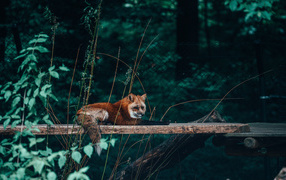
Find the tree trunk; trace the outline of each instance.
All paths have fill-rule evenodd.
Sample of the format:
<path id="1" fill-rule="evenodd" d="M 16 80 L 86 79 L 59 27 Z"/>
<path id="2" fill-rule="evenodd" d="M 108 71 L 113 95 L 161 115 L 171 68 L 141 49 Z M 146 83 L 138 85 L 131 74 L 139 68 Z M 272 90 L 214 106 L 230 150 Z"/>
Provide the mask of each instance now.
<path id="1" fill-rule="evenodd" d="M 178 54 L 181 58 L 177 60 L 176 69 L 176 76 L 177 80 L 181 80 L 185 78 L 190 76 L 191 73 L 190 68 L 190 63 L 192 62 L 196 62 L 198 61 L 194 58 L 197 58 L 198 54 L 199 29 L 198 10 L 198 0 L 178 0 L 177 25 L 177 52 Z"/>

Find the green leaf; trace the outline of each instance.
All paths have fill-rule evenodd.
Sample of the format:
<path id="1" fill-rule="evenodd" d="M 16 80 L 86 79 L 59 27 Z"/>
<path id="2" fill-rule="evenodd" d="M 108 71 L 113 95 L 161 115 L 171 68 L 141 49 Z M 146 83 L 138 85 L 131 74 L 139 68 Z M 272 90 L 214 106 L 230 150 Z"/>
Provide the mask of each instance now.
<path id="1" fill-rule="evenodd" d="M 35 83 L 39 88 L 41 83 L 41 78 L 37 78 L 35 79 Z"/>
<path id="2" fill-rule="evenodd" d="M 51 67 L 47 70 L 50 72 L 54 70 L 55 69 L 55 65 Z"/>
<path id="3" fill-rule="evenodd" d="M 89 167 L 87 166 L 82 168 L 78 171 L 81 173 L 86 173 L 88 171 Z"/>
<path id="4" fill-rule="evenodd" d="M 30 60 L 37 62 L 38 62 L 36 56 L 33 54 L 29 54 L 28 56 Z"/>
<path id="5" fill-rule="evenodd" d="M 25 179 L 25 168 L 19 168 L 16 173 L 17 174 L 17 178 L 20 179 Z"/>
<path id="6" fill-rule="evenodd" d="M 12 93 L 10 92 L 12 91 L 7 90 L 5 93 L 4 98 L 7 100 L 5 101 L 6 103 L 9 99 Z"/>
<path id="7" fill-rule="evenodd" d="M 44 85 L 41 89 L 43 90 L 41 91 L 47 91 L 45 90 L 49 88 L 53 85 L 49 84 Z"/>
<path id="8" fill-rule="evenodd" d="M 231 11 L 235 11 L 237 8 L 238 4 L 236 0 L 231 0 L 229 4 L 229 7 Z"/>
<path id="9" fill-rule="evenodd" d="M 15 60 L 25 57 L 28 53 L 28 52 L 25 53 L 20 55 L 13 59 Z"/>
<path id="10" fill-rule="evenodd" d="M 47 97 L 47 94 L 43 89 L 40 93 L 41 96 L 45 98 Z"/>
<path id="11" fill-rule="evenodd" d="M 39 92 L 39 88 L 38 88 L 34 91 L 33 95 L 34 99 L 37 95 L 38 97 Z"/>
<path id="12" fill-rule="evenodd" d="M 43 43 L 47 41 L 47 39 L 45 38 L 37 38 L 39 39 L 34 39 L 29 41 L 29 44 L 39 43 Z"/>
<path id="13" fill-rule="evenodd" d="M 35 98 L 31 98 L 29 101 L 29 108 L 31 111 L 32 108 L 35 104 Z"/>
<path id="14" fill-rule="evenodd" d="M 43 118 L 43 120 L 48 120 L 49 118 L 49 114 L 46 114 Z"/>
<path id="15" fill-rule="evenodd" d="M 42 120 L 47 124 L 49 125 L 53 125 L 54 123 L 53 122 L 49 120 L 49 115 L 48 114 L 44 116 Z"/>
<path id="16" fill-rule="evenodd" d="M 78 172 L 76 171 L 72 173 L 69 175 L 67 180 L 79 180 L 77 179 L 84 180 L 89 180 L 89 177 L 85 174 L 83 173 L 86 173 L 88 171 L 89 167 L 88 166 L 86 167 L 81 168 Z"/>
<path id="17" fill-rule="evenodd" d="M 14 98 L 12 103 L 12 107 L 14 107 L 20 102 L 21 98 L 19 97 L 15 97 L 17 98 Z"/>
<path id="18" fill-rule="evenodd" d="M 47 175 L 47 179 L 50 180 L 56 180 L 57 178 L 57 177 L 56 173 L 51 171 L 51 173 L 50 171 Z"/>
<path id="19" fill-rule="evenodd" d="M 81 153 L 80 153 L 77 151 L 73 151 L 72 154 L 72 159 L 79 164 L 80 164 L 80 161 L 82 157 Z"/>
<path id="20" fill-rule="evenodd" d="M 12 125 L 11 123 L 11 128 L 15 128 L 21 121 L 22 120 L 15 120 L 17 121 L 13 121 Z"/>
<path id="21" fill-rule="evenodd" d="M 83 150 L 84 150 L 85 153 L 90 159 L 93 152 L 93 147 L 90 145 L 86 145 L 88 146 L 85 146 Z"/>
<path id="22" fill-rule="evenodd" d="M 40 38 L 41 37 L 46 38 L 50 37 L 46 34 L 37 34 L 39 35 L 35 35 L 35 37 Z"/>
<path id="23" fill-rule="evenodd" d="M 51 71 L 49 72 L 52 77 L 59 79 L 59 74 L 55 71 Z"/>
<path id="24" fill-rule="evenodd" d="M 77 149 L 78 147 L 79 146 L 76 146 L 69 148 L 73 151 Z"/>
<path id="25" fill-rule="evenodd" d="M 270 13 L 266 11 L 262 11 L 261 14 L 264 19 L 271 20 L 271 14 Z"/>
<path id="26" fill-rule="evenodd" d="M 46 48 L 42 46 L 36 46 L 34 47 L 28 47 L 27 50 L 30 51 L 35 51 L 36 50 L 40 52 L 41 53 L 46 53 L 50 51 Z"/>
<path id="27" fill-rule="evenodd" d="M 58 161 L 58 164 L 60 168 L 61 170 L 63 166 L 64 166 L 66 161 L 66 157 L 63 155 L 61 156 L 60 157 Z"/>
<path id="28" fill-rule="evenodd" d="M 112 145 L 113 148 L 115 145 L 115 143 L 117 139 L 113 138 L 110 140 L 110 144 Z"/>
<path id="29" fill-rule="evenodd" d="M 35 145 L 37 143 L 43 142 L 45 139 L 46 138 L 28 138 L 30 142 L 29 147 L 31 147 Z"/>
<path id="30" fill-rule="evenodd" d="M 5 131 L 6 128 L 9 124 L 11 120 L 9 117 L 6 121 L 4 121 L 3 125 Z"/>
<path id="31" fill-rule="evenodd" d="M 107 144 L 106 139 L 100 139 L 100 141 L 99 145 L 102 149 L 107 150 L 108 146 L 108 142 Z"/>
<path id="32" fill-rule="evenodd" d="M 24 100 L 24 104 L 27 105 L 29 101 L 29 97 L 26 97 Z"/>
<path id="33" fill-rule="evenodd" d="M 20 119 L 20 116 L 16 114 L 14 114 L 10 116 L 12 117 L 10 118 L 15 119 Z"/>
<path id="34" fill-rule="evenodd" d="M 36 138 L 29 138 L 29 143 L 30 141 L 29 147 L 31 147 L 35 145 L 36 143 Z"/>
<path id="35" fill-rule="evenodd" d="M 33 166 L 36 173 L 37 171 L 40 175 L 42 171 L 45 164 L 43 160 L 41 159 L 36 159 L 31 162 L 33 162 Z"/>
<path id="36" fill-rule="evenodd" d="M 1 146 L 0 147 L 0 153 L 4 155 L 6 155 L 6 151 L 5 147 Z"/>
<path id="37" fill-rule="evenodd" d="M 70 71 L 63 63 L 62 66 L 59 67 L 60 70 L 65 71 Z"/>
<path id="38" fill-rule="evenodd" d="M 32 89 L 29 89 L 27 92 L 27 96 L 30 96 L 31 94 Z"/>
<path id="39" fill-rule="evenodd" d="M 56 98 L 57 97 L 52 94 L 50 94 L 50 97 L 56 101 L 58 102 L 58 99 Z"/>
<path id="40" fill-rule="evenodd" d="M 46 146 L 46 150 L 39 150 L 39 153 L 44 156 L 48 156 L 52 154 L 52 149 L 51 149 Z"/>

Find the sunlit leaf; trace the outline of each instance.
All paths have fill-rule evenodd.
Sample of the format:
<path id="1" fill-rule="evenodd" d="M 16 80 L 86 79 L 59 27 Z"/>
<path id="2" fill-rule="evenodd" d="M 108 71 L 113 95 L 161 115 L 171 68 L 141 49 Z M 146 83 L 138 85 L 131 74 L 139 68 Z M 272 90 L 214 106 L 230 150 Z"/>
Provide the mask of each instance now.
<path id="1" fill-rule="evenodd" d="M 84 150 L 85 153 L 90 159 L 93 152 L 93 147 L 90 145 L 86 145 L 88 146 L 85 146 L 83 150 Z"/>
<path id="2" fill-rule="evenodd" d="M 13 107 L 14 107 L 20 102 L 21 98 L 20 97 L 16 97 L 13 99 L 12 106 Z"/>
<path id="3" fill-rule="evenodd" d="M 15 120 L 17 121 L 13 121 L 12 125 L 11 123 L 11 128 L 13 128 L 17 126 L 21 121 L 22 120 Z"/>
<path id="4" fill-rule="evenodd" d="M 12 92 L 8 90 L 7 92 L 6 90 L 4 97 L 6 100 L 5 102 L 7 102 L 9 99 L 12 93 L 10 93 Z"/>
<path id="5" fill-rule="evenodd" d="M 102 149 L 107 150 L 108 146 L 108 143 L 105 141 L 107 140 L 101 139 L 99 145 Z"/>
<path id="6" fill-rule="evenodd" d="M 52 77 L 59 79 L 59 74 L 55 71 L 51 71 L 49 72 Z"/>
<path id="7" fill-rule="evenodd" d="M 78 171 L 81 173 L 86 173 L 88 171 L 89 167 L 87 166 L 82 168 Z"/>
<path id="8" fill-rule="evenodd" d="M 33 161 L 33 166 L 36 173 L 37 171 L 40 175 L 42 171 L 45 164 L 43 160 L 41 159 L 36 159 L 34 160 Z"/>
<path id="9" fill-rule="evenodd" d="M 5 131 L 6 128 L 9 124 L 11 120 L 9 117 L 6 121 L 4 121 L 3 125 Z"/>
<path id="10" fill-rule="evenodd" d="M 65 164 L 66 160 L 66 157 L 62 155 L 62 157 L 61 155 L 58 161 L 58 164 L 61 170 L 62 168 Z"/>
<path id="11" fill-rule="evenodd" d="M 31 109 L 35 104 L 35 98 L 31 98 L 29 101 L 29 109 Z"/>
<path id="12" fill-rule="evenodd" d="M 79 164 L 80 164 L 80 161 L 82 157 L 81 153 L 80 153 L 77 151 L 73 151 L 72 154 L 72 159 Z"/>
<path id="13" fill-rule="evenodd" d="M 63 63 L 62 66 L 59 67 L 60 70 L 65 71 L 70 71 Z"/>
<path id="14" fill-rule="evenodd" d="M 39 92 L 39 88 L 38 88 L 34 91 L 33 95 L 34 99 L 37 95 L 38 97 Z"/>
<path id="15" fill-rule="evenodd" d="M 54 70 L 55 69 L 55 65 L 54 65 L 48 69 L 49 72 Z"/>
<path id="16" fill-rule="evenodd" d="M 29 41 L 29 44 L 40 43 L 46 42 L 48 40 L 45 38 L 37 38 L 39 39 L 34 39 Z"/>
<path id="17" fill-rule="evenodd" d="M 49 180 L 56 180 L 57 178 L 57 177 L 56 173 L 51 171 L 51 172 L 48 173 L 47 178 Z"/>
<path id="18" fill-rule="evenodd" d="M 115 145 L 115 143 L 117 139 L 114 138 L 110 140 L 110 144 L 112 145 L 113 148 Z"/>

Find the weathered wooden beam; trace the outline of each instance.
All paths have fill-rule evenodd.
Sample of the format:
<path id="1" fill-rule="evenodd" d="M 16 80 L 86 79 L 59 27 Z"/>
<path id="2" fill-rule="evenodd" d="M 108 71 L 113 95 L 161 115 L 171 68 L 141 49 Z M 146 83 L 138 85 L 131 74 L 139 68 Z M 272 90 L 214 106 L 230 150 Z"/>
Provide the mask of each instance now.
<path id="1" fill-rule="evenodd" d="M 225 137 L 229 138 L 230 137 L 261 137 L 265 138 L 270 137 L 286 137 L 286 123 L 249 123 L 250 128 L 250 132 L 240 133 L 231 134 L 231 133 L 225 135 Z"/>
<path id="2" fill-rule="evenodd" d="M 235 133 L 248 132 L 250 127 L 246 124 L 232 123 L 177 123 L 172 123 L 169 125 L 142 125 L 138 126 L 118 125 L 112 126 L 114 125 L 100 125 L 99 130 L 100 128 L 101 134 L 214 134 Z M 47 134 L 52 135 L 75 134 L 79 133 L 81 134 L 85 132 L 79 125 L 65 124 L 59 125 L 52 125 L 49 127 L 46 125 L 42 125 L 32 126 L 39 129 L 41 131 L 31 131 L 36 135 L 45 135 Z M 11 126 L 7 126 L 5 130 L 3 126 L 0 126 L 0 134 L 5 135 L 11 135 L 15 133 L 15 131 L 21 131 L 22 127 L 25 130 L 26 126 L 20 127 L 22 126 L 17 126 L 11 130 Z"/>
<path id="3" fill-rule="evenodd" d="M 48 126 L 45 124 L 40 124 L 36 126 L 32 126 L 32 128 L 36 128 L 40 131 L 32 130 L 31 131 L 32 133 L 36 135 L 48 135 L 46 134 L 53 135 L 59 135 L 72 134 L 76 134 L 80 133 L 80 134 L 84 133 L 83 127 L 82 129 L 81 126 L 77 125 L 68 124 L 54 125 Z M 13 128 L 12 129 L 10 125 L 6 127 L 5 131 L 4 128 L 1 124 L 0 129 L 0 134 L 3 135 L 13 135 L 17 131 L 21 132 L 23 130 L 21 129 L 26 129 L 26 126 L 22 126 L 20 125 Z"/>

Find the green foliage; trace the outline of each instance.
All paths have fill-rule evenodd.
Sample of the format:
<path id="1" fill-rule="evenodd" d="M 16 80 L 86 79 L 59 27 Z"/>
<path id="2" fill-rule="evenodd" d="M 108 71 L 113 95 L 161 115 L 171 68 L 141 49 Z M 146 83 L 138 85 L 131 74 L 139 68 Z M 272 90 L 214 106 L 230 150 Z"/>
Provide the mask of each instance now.
<path id="1" fill-rule="evenodd" d="M 89 180 L 89 178 L 85 173 L 88 171 L 89 167 L 84 167 L 82 168 L 78 171 L 76 171 L 70 174 L 68 178 L 68 180 L 80 180 L 78 179 L 83 180 Z"/>
<path id="2" fill-rule="evenodd" d="M 38 131 L 37 129 L 32 127 L 42 121 L 48 124 L 54 124 L 49 119 L 49 115 L 44 112 L 43 110 L 47 103 L 47 98 L 50 97 L 55 100 L 57 100 L 55 96 L 52 92 L 52 86 L 47 79 L 50 77 L 59 78 L 59 75 L 57 71 L 68 71 L 68 68 L 63 65 L 58 69 L 53 66 L 49 68 L 47 72 L 38 67 L 38 60 L 42 53 L 46 53 L 50 51 L 41 44 L 46 43 L 48 36 L 44 34 L 40 34 L 28 43 L 32 46 L 22 50 L 20 55 L 14 59 L 24 59 L 18 69 L 18 73 L 22 73 L 19 79 L 16 83 L 9 82 L 1 86 L 1 100 L 11 104 L 10 110 L 0 118 L 5 129 L 12 121 L 11 128 L 12 128 L 21 123 L 28 127 L 20 132 L 17 132 L 12 139 L 7 138 L 1 141 L 0 146 L 0 153 L 3 155 L 0 160 L 0 168 L 1 178 L 6 179 L 22 179 L 30 178 L 53 179 L 57 178 L 54 161 L 58 161 L 59 167 L 62 168 L 66 161 L 66 152 L 62 151 L 54 152 L 46 146 L 46 150 L 36 149 L 38 150 L 33 150 L 33 148 L 46 140 L 45 138 L 38 138 L 31 133 L 31 130 Z M 29 143 L 24 143 L 24 138 L 27 138 Z"/>
<path id="3" fill-rule="evenodd" d="M 275 13 L 272 11 L 272 7 L 273 3 L 278 2 L 280 1 L 278 0 L 260 0 L 256 1 L 242 0 L 226 0 L 224 5 L 228 5 L 231 11 L 243 11 L 246 13 L 245 20 L 246 21 L 247 21 L 251 18 L 255 18 L 259 20 L 264 20 L 262 19 L 269 20 L 270 22 L 272 15 Z"/>

